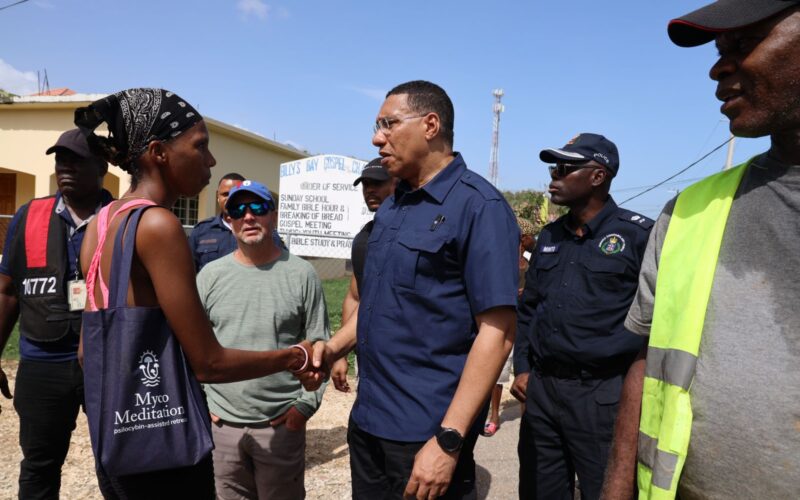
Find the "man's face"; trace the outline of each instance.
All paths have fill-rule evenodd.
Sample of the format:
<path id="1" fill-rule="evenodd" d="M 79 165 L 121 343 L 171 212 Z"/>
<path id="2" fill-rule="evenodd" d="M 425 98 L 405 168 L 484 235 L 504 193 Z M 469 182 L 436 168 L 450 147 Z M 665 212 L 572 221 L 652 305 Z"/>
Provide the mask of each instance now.
<path id="1" fill-rule="evenodd" d="M 276 222 L 276 214 L 275 210 L 271 210 L 263 215 L 255 215 L 251 209 L 247 208 L 244 213 L 244 216 L 238 219 L 231 219 L 231 224 L 234 234 L 239 242 L 245 245 L 251 246 L 255 246 L 263 244 L 272 244 L 272 235 Z M 261 198 L 251 193 L 236 194 L 233 204 L 237 205 L 242 204 L 248 204 L 253 202 L 260 203 L 265 202 Z"/>
<path id="2" fill-rule="evenodd" d="M 96 157 L 84 158 L 66 148 L 58 148 L 55 152 L 55 171 L 58 188 L 67 199 L 78 200 L 97 195 L 102 187 L 102 177 L 107 169 L 106 163 Z"/>
<path id="3" fill-rule="evenodd" d="M 729 118 L 731 131 L 736 135 L 746 137 L 758 137 L 800 128 L 800 9 L 795 8 L 749 27 L 720 34 L 715 41 L 721 57 L 710 71 L 710 77 L 718 83 L 716 95 L 723 103 L 720 111 Z"/>
<path id="4" fill-rule="evenodd" d="M 407 94 L 390 95 L 382 105 L 376 120 L 386 119 L 390 124 L 389 130 L 382 128 L 373 134 L 372 143 L 379 148 L 379 154 L 382 158 L 382 164 L 392 176 L 402 179 L 408 179 L 417 175 L 420 169 L 420 161 L 427 153 L 426 126 L 421 116 L 408 107 Z"/>
<path id="5" fill-rule="evenodd" d="M 227 202 L 230 192 L 234 187 L 238 186 L 241 182 L 236 180 L 228 179 L 222 179 L 219 184 L 216 193 L 216 197 L 219 208 L 221 213 L 225 213 L 225 203 Z"/>
<path id="6" fill-rule="evenodd" d="M 368 208 L 372 212 L 376 212 L 384 200 L 392 194 L 394 184 L 393 180 L 381 181 L 370 179 L 362 179 L 361 183 L 364 200 Z"/>
<path id="7" fill-rule="evenodd" d="M 549 185 L 549 192 L 553 203 L 566 206 L 571 206 L 577 202 L 588 200 L 598 182 L 596 178 L 596 171 L 604 168 L 599 164 L 591 160 L 589 163 L 577 165 L 558 163 L 558 167 L 563 166 L 564 170 L 564 176 L 560 173 L 551 171 L 551 182 Z"/>

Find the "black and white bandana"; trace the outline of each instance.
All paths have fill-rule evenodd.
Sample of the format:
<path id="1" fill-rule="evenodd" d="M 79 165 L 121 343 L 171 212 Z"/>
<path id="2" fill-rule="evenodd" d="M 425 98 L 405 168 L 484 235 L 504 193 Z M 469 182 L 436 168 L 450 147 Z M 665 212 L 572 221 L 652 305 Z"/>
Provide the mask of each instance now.
<path id="1" fill-rule="evenodd" d="M 92 103 L 87 107 L 78 108 L 75 113 L 75 123 L 87 137 L 91 147 L 95 130 L 104 121 L 109 129 L 109 140 L 117 152 L 107 161 L 124 168 L 141 155 L 153 140 L 167 141 L 176 137 L 202 120 L 202 116 L 189 104 L 174 93 L 166 90 L 153 88 L 134 88 L 115 93 Z"/>

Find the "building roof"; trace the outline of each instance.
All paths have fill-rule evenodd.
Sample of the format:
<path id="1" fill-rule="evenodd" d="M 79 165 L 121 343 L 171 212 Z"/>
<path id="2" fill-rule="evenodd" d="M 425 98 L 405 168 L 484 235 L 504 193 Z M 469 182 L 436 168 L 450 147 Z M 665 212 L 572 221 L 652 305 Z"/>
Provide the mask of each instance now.
<path id="1" fill-rule="evenodd" d="M 50 89 L 44 92 L 39 93 L 31 94 L 31 96 L 64 96 L 75 95 L 76 92 L 68 88 L 64 87 L 62 88 Z"/>
<path id="2" fill-rule="evenodd" d="M 96 94 L 76 93 L 68 89 L 73 94 L 61 94 L 53 95 L 52 92 L 65 89 L 53 89 L 50 94 L 44 95 L 39 94 L 24 96 L 15 96 L 11 94 L 0 100 L 0 111 L 15 109 L 73 109 L 80 106 L 89 104 L 110 94 Z M 282 153 L 297 159 L 305 158 L 312 155 L 306 151 L 302 151 L 292 146 L 275 141 L 254 133 L 204 115 L 204 119 L 210 131 L 219 133 L 263 148 Z"/>

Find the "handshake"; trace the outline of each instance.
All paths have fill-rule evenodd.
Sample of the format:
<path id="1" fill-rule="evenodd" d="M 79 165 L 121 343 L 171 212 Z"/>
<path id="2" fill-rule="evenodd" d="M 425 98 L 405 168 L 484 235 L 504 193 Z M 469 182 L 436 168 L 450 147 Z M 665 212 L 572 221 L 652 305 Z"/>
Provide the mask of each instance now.
<path id="1" fill-rule="evenodd" d="M 290 347 L 297 351 L 297 358 L 293 365 L 297 367 L 288 370 L 296 376 L 300 381 L 304 388 L 309 391 L 316 391 L 321 385 L 331 374 L 332 368 L 336 361 L 341 358 L 343 354 L 336 353 L 330 344 L 323 341 L 318 341 L 312 345 L 309 341 L 305 340 L 300 343 Z M 338 381 L 336 386 L 339 387 Z"/>

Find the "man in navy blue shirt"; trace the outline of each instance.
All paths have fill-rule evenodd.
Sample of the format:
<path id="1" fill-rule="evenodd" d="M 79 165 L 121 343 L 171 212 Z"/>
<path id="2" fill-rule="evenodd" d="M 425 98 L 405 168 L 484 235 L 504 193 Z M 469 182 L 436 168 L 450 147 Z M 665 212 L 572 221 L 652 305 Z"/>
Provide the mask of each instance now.
<path id="1" fill-rule="evenodd" d="M 232 252 L 237 248 L 236 239 L 232 232 L 230 223 L 226 220 L 227 216 L 224 207 L 231 190 L 246 179 L 238 173 L 228 173 L 220 179 L 216 192 L 216 199 L 221 212 L 217 215 L 200 221 L 193 229 L 189 237 L 189 243 L 195 263 L 196 272 L 199 272 L 208 263 Z"/>
<path id="2" fill-rule="evenodd" d="M 538 238 L 520 302 L 514 355 L 515 379 L 511 393 L 526 404 L 520 430 L 519 452 L 520 464 L 520 499 L 572 499 L 575 473 L 579 478 L 582 498 L 599 499 L 624 375 L 643 344 L 642 339 L 624 328 L 623 323 L 637 288 L 639 270 L 653 220 L 618 207 L 609 195 L 610 183 L 620 167 L 616 145 L 601 135 L 582 133 L 563 147 L 540 151 L 540 160 L 551 164 L 549 192 L 553 203 L 570 207 L 567 214 L 543 228 Z"/>
<path id="3" fill-rule="evenodd" d="M 417 497 L 475 498 L 475 466 L 472 450 L 484 420 L 475 418 L 486 409 L 487 399 L 513 343 L 516 316 L 519 230 L 513 213 L 499 192 L 484 179 L 467 168 L 461 155 L 453 151 L 453 105 L 444 90 L 428 81 L 412 81 L 395 87 L 387 95 L 377 117 L 373 141 L 389 174 L 402 180 L 394 194 L 379 207 L 369 242 L 359 307 L 325 349 L 327 364 L 341 356 L 357 343 L 359 370 L 359 389 L 348 429 L 354 499 Z M 322 349 L 315 347 L 315 366 L 322 366 Z"/>
<path id="4" fill-rule="evenodd" d="M 85 286 L 79 272 L 78 257 L 86 227 L 97 211 L 112 200 L 110 193 L 102 189 L 103 176 L 107 173 L 107 164 L 90 152 L 85 138 L 77 128 L 62 134 L 55 145 L 47 150 L 47 154 L 55 153 L 55 171 L 58 190 L 55 196 L 33 200 L 20 208 L 10 223 L 0 265 L 0 353 L 3 350 L 18 319 L 20 323 L 20 359 L 16 380 L 14 403 L 20 422 L 20 444 L 23 455 L 19 479 L 19 498 L 59 498 L 61 468 L 66 456 L 79 409 L 83 402 L 83 375 L 77 359 L 80 329 L 80 315 L 85 297 Z M 0 370 L 0 387 L 7 389 L 6 375 Z"/>

